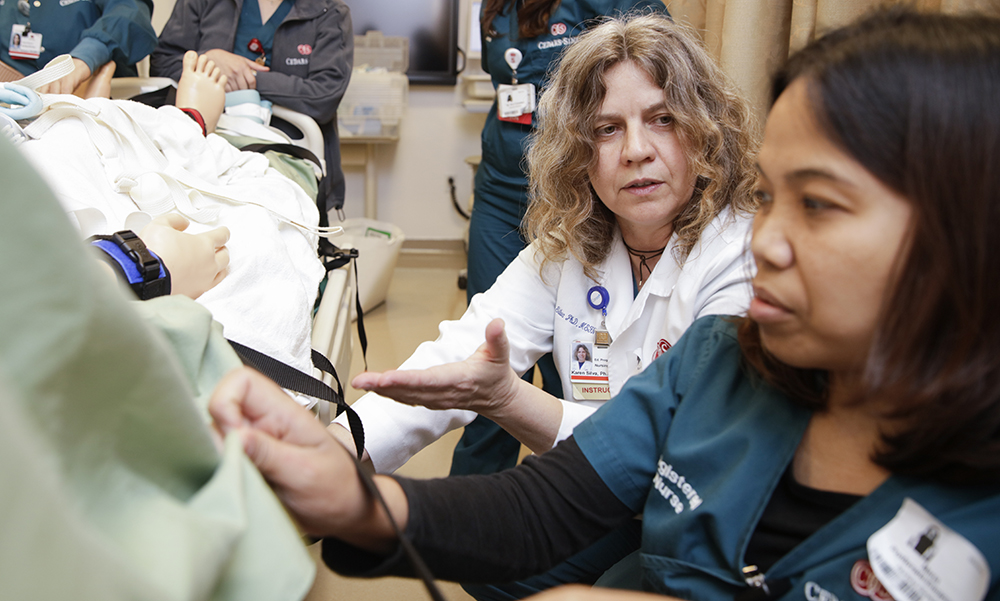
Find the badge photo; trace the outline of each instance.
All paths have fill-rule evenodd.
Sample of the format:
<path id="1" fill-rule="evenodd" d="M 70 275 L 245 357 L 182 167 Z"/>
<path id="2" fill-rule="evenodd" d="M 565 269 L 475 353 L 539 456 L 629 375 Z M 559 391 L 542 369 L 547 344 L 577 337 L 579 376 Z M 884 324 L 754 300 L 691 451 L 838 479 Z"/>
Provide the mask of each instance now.
<path id="1" fill-rule="evenodd" d="M 571 360 L 571 374 L 586 375 L 590 375 L 594 374 L 593 350 L 591 344 L 584 342 L 575 342 L 574 347 L 573 356 Z"/>
<path id="2" fill-rule="evenodd" d="M 605 401 L 610 399 L 610 391 L 608 371 L 608 348 L 597 345 L 592 342 L 580 340 L 576 340 L 571 343 L 569 362 L 570 381 L 573 388 L 573 399 L 579 401 L 587 400 L 594 401 Z"/>
<path id="3" fill-rule="evenodd" d="M 26 27 L 25 25 L 15 24 L 12 27 L 8 50 L 10 57 L 14 59 L 26 59 L 30 60 L 38 58 L 42 49 L 42 35 Z"/>

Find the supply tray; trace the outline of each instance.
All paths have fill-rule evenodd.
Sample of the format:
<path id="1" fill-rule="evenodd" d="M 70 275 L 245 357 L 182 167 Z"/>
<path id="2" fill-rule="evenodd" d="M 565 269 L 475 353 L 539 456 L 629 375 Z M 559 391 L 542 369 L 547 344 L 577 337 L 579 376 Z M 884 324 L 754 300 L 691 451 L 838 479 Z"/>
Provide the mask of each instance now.
<path id="1" fill-rule="evenodd" d="M 408 93 L 408 78 L 404 73 L 408 64 L 408 39 L 400 37 L 387 37 L 376 31 L 371 31 L 363 36 L 355 36 L 355 68 L 350 82 L 337 112 L 339 129 L 342 138 L 357 136 L 377 136 L 398 137 L 399 125 L 407 105 Z"/>

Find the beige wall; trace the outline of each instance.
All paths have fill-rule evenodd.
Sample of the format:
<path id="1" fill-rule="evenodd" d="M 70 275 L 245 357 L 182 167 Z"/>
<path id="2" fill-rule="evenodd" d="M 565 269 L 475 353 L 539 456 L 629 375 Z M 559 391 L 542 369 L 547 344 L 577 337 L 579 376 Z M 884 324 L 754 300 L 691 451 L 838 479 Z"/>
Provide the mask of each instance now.
<path id="1" fill-rule="evenodd" d="M 456 194 L 464 209 L 472 189 L 472 170 L 465 162 L 465 157 L 480 154 L 480 133 L 487 115 L 467 112 L 461 105 L 461 99 L 457 88 L 433 86 L 412 86 L 409 93 L 409 105 L 401 128 L 399 141 L 394 144 L 377 146 L 378 200 L 378 219 L 399 225 L 409 239 L 438 240 L 456 240 L 463 237 L 467 223 L 452 206 L 447 179 L 450 175 L 455 178 Z M 350 218 L 363 216 L 364 177 L 361 169 L 345 168 L 347 191 L 345 212 Z"/>
<path id="2" fill-rule="evenodd" d="M 176 0 L 154 0 L 154 8 L 152 18 L 152 23 L 156 32 L 159 33 L 169 17 Z"/>

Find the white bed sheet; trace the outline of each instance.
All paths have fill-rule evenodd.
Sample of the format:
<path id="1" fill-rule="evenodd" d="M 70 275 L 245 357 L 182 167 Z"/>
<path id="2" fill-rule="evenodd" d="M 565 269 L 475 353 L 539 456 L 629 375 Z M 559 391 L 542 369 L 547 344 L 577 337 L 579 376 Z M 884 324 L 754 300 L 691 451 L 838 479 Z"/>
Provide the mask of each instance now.
<path id="1" fill-rule="evenodd" d="M 66 96 L 64 103 L 55 102 L 49 110 L 51 127 L 40 120 L 25 129 L 31 138 L 20 147 L 49 183 L 68 214 L 77 223 L 84 237 L 128 228 L 138 231 L 153 217 L 173 209 L 193 220 L 188 232 L 196 233 L 223 225 L 230 229 L 230 273 L 221 283 L 198 299 L 222 325 L 226 336 L 311 374 L 311 311 L 324 270 L 316 255 L 317 235 L 285 222 L 314 226 L 318 223 L 318 208 L 299 186 L 273 169 L 263 155 L 241 152 L 216 135 L 202 136 L 198 125 L 175 107 L 153 108 L 129 101 L 98 99 L 83 101 Z"/>

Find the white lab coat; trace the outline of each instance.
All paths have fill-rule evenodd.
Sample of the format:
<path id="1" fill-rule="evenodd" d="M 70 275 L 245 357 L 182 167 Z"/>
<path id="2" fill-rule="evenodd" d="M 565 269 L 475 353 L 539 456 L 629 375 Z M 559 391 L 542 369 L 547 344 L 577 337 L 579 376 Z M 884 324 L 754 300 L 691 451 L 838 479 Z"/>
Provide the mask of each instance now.
<path id="1" fill-rule="evenodd" d="M 717 217 L 707 228 L 681 268 L 671 254 L 676 235 L 637 296 L 633 299 L 633 278 L 627 250 L 618 234 L 607 259 L 598 267 L 599 283 L 607 289 L 610 299 L 605 324 L 613 340 L 609 352 L 609 381 L 612 396 L 618 393 L 627 379 L 639 372 L 676 340 L 696 318 L 711 314 L 744 314 L 752 292 L 748 281 L 753 269 L 748 247 L 750 218 L 732 218 L 728 212 Z M 484 342 L 486 325 L 497 316 L 503 318 L 511 348 L 510 363 L 515 372 L 523 373 L 548 351 L 553 353 L 566 398 L 572 399 L 570 368 L 576 341 L 594 341 L 593 327 L 601 324 L 601 313 L 588 304 L 587 292 L 596 283 L 584 275 L 582 265 L 574 259 L 548 264 L 540 277 L 540 258 L 533 243 L 523 250 L 487 292 L 475 296 L 461 320 L 441 322 L 439 339 L 421 344 L 399 369 L 418 369 L 466 359 Z M 378 473 L 391 473 L 421 449 L 454 428 L 464 427 L 476 417 L 475 412 L 460 410 L 439 411 L 405 405 L 369 392 L 353 405 L 364 423 L 366 448 Z M 603 402 L 563 400 L 563 418 L 557 440 L 567 438 L 574 428 Z M 343 415 L 337 421 L 347 425 Z"/>

